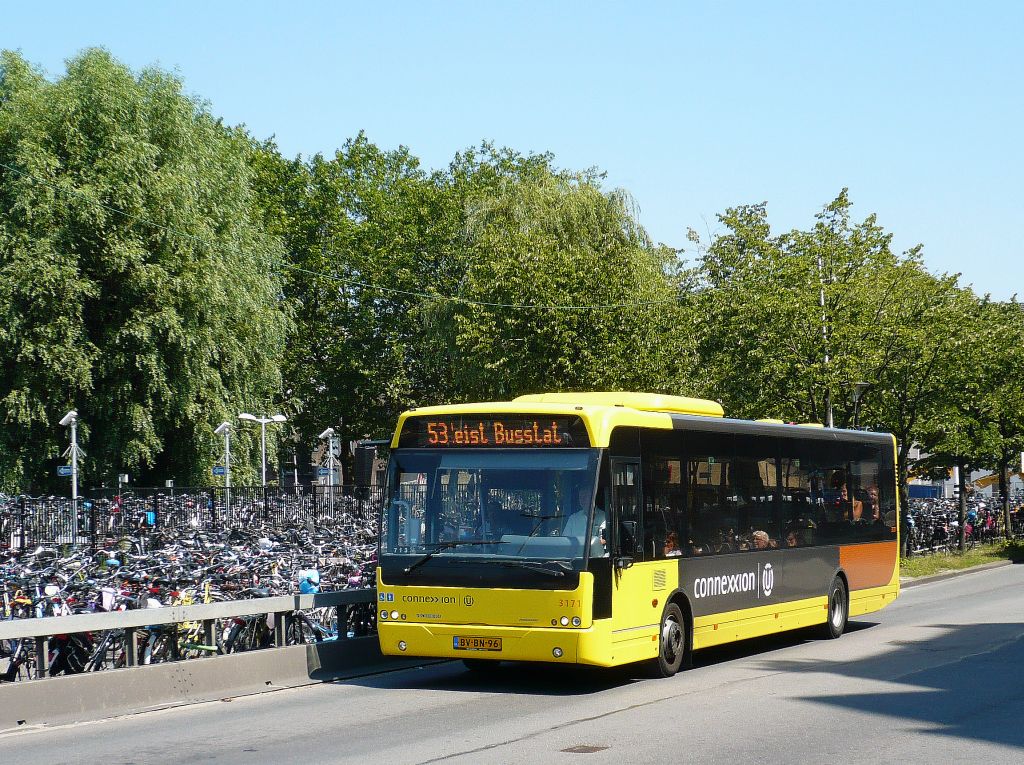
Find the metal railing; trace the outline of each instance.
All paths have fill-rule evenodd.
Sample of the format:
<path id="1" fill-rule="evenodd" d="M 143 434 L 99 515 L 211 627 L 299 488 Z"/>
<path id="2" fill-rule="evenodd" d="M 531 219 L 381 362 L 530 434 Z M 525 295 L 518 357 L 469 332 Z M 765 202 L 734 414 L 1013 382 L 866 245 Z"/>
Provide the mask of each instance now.
<path id="1" fill-rule="evenodd" d="M 191 605 L 182 605 L 111 612 L 88 613 L 63 616 L 0 621 L 0 640 L 35 639 L 36 673 L 38 679 L 46 677 L 48 672 L 49 640 L 52 636 L 90 632 L 94 633 L 124 629 L 126 643 L 131 647 L 124 654 L 129 667 L 134 666 L 138 655 L 138 629 L 147 627 L 188 622 L 202 622 L 204 633 L 212 644 L 216 620 L 255 615 L 274 615 L 273 647 L 285 646 L 288 615 L 296 611 L 316 608 L 350 606 L 358 604 L 375 603 L 375 591 L 371 589 L 353 589 L 325 593 L 289 595 Z M 342 631 L 337 639 L 346 639 Z"/>

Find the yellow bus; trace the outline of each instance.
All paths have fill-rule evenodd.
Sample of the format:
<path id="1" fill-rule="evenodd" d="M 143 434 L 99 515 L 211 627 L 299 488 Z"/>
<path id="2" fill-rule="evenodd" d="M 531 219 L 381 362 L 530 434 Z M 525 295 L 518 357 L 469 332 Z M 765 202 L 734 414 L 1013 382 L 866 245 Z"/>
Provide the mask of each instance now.
<path id="1" fill-rule="evenodd" d="M 893 601 L 899 593 L 895 440 L 888 434 L 726 418 L 719 403 L 657 394 L 589 392 L 527 395 L 511 401 L 420 408 L 401 414 L 390 448 L 387 502 L 381 518 L 377 597 L 379 641 L 384 655 L 461 658 L 471 669 L 485 669 L 497 661 L 516 660 L 613 666 L 642 661 L 657 676 L 670 676 L 689 663 L 695 649 L 811 626 L 830 639 L 842 635 L 849 617 L 876 611 Z"/>

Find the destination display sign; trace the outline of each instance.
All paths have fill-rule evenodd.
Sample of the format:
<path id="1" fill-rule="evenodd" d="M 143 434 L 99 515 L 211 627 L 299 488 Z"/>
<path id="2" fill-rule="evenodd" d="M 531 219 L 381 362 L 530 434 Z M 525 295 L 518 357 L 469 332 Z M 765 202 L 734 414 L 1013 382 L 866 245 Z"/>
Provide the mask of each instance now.
<path id="1" fill-rule="evenodd" d="M 529 415 L 516 414 L 512 415 L 445 415 L 434 417 L 410 417 L 405 421 L 399 439 L 399 448 L 578 448 L 590 446 L 590 440 L 583 420 L 577 416 Z"/>

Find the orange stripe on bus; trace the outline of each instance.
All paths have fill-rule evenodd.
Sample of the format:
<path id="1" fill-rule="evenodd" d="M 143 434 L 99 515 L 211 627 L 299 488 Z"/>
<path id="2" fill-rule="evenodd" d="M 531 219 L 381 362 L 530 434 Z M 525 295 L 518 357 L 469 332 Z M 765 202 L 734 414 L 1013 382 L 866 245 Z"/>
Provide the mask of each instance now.
<path id="1" fill-rule="evenodd" d="M 897 543 L 893 541 L 845 546 L 840 547 L 840 564 L 847 576 L 851 590 L 856 590 L 883 586 L 889 584 L 892 578 L 897 558 Z"/>

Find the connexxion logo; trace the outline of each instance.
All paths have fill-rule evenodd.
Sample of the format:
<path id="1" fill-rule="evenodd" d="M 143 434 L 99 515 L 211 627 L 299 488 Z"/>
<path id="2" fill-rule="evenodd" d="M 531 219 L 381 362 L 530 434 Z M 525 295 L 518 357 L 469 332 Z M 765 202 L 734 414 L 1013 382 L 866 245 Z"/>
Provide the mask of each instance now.
<path id="1" fill-rule="evenodd" d="M 693 593 L 695 599 L 740 593 L 753 592 L 758 590 L 758 574 L 762 575 L 760 588 L 766 597 L 771 595 L 774 585 L 774 571 L 770 563 L 764 566 L 763 570 L 743 572 L 739 573 L 695 578 L 693 584 Z"/>

